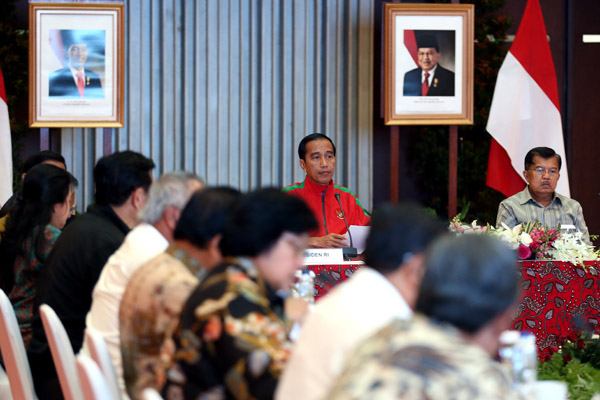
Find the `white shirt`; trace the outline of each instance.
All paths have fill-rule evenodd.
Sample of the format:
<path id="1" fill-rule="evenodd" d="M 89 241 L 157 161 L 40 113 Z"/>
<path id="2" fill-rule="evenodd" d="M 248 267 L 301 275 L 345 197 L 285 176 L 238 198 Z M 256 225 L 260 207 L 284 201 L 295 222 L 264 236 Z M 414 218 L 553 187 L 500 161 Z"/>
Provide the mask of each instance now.
<path id="1" fill-rule="evenodd" d="M 282 400 L 320 400 L 326 395 L 337 376 L 341 371 L 346 358 L 359 343 L 382 328 L 394 318 L 409 319 L 412 314 L 411 309 L 395 287 L 382 275 L 371 268 L 363 267 L 350 279 L 333 290 L 329 296 L 317 303 L 313 311 L 307 316 L 288 363 L 283 373 L 276 391 L 275 398 Z"/>
<path id="2" fill-rule="evenodd" d="M 436 64 L 432 69 L 428 71 L 422 70 L 422 84 L 425 80 L 425 73 L 427 72 L 429 74 L 427 78 L 428 82 L 428 86 L 431 87 L 433 77 L 437 68 L 437 62 Z"/>
<path id="3" fill-rule="evenodd" d="M 128 398 L 123 377 L 123 371 L 120 347 L 119 320 L 119 307 L 126 287 L 133 273 L 148 261 L 165 251 L 170 243 L 150 224 L 142 223 L 129 232 L 120 248 L 109 258 L 101 273 L 98 281 L 93 291 L 91 308 L 86 317 L 86 329 L 92 329 L 98 332 L 104 337 L 112 359 L 124 399 Z M 88 342 L 84 340 L 81 353 L 89 355 Z"/>
<path id="4" fill-rule="evenodd" d="M 76 85 L 77 87 L 78 76 L 76 75 L 80 74 L 84 83 L 85 83 L 85 71 L 83 67 L 81 70 L 77 70 L 70 66 L 69 67 Z"/>

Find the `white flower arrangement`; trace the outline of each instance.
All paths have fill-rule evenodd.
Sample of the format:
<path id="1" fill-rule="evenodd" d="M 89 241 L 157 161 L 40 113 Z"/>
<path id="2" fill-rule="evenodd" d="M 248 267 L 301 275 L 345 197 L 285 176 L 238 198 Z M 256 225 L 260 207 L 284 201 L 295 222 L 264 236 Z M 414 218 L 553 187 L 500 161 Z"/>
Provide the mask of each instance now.
<path id="1" fill-rule="evenodd" d="M 469 225 L 461 222 L 459 217 L 455 217 L 450 223 L 449 230 L 457 234 L 488 234 L 499 238 L 504 241 L 517 252 L 518 259 L 527 259 L 531 257 L 546 258 L 557 261 L 566 261 L 583 267 L 585 261 L 594 261 L 600 259 L 600 250 L 595 250 L 593 246 L 587 244 L 583 241 L 581 232 L 569 233 L 562 233 L 557 229 L 549 229 L 540 225 L 537 221 L 533 223 L 521 224 L 511 228 L 503 223 L 501 227 L 495 228 L 488 224 L 482 227 L 478 225 L 476 220 Z"/>
<path id="2" fill-rule="evenodd" d="M 523 231 L 522 225 L 518 225 L 510 229 L 506 224 L 502 223 L 502 226 L 498 228 L 490 227 L 490 234 L 499 238 L 503 240 L 509 244 L 515 250 L 521 245 L 529 246 L 533 241 L 531 237 L 528 232 Z"/>
<path id="3" fill-rule="evenodd" d="M 593 261 L 599 258 L 599 251 L 595 251 L 593 246 L 586 244 L 582 239 L 582 233 L 578 231 L 574 233 L 562 233 L 554 242 L 550 251 L 550 254 L 553 260 L 563 261 L 567 261 L 577 265 L 583 265 L 585 261 Z"/>

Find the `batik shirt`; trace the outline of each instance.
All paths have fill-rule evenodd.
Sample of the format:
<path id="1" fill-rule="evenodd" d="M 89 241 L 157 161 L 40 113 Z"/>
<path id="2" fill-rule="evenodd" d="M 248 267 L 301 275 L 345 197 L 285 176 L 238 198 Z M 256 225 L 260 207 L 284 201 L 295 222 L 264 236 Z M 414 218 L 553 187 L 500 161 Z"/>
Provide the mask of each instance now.
<path id="1" fill-rule="evenodd" d="M 38 285 L 37 279 L 42 268 L 43 263 L 52 249 L 61 231 L 52 225 L 47 225 L 44 229 L 45 242 L 42 250 L 40 254 L 36 254 L 34 243 L 35 232 L 28 237 L 24 243 L 24 256 L 17 256 L 14 266 L 15 283 L 13 288 L 8 296 L 13 306 L 26 349 L 31 339 L 32 331 L 31 323 L 34 313 L 33 307 Z"/>
<path id="2" fill-rule="evenodd" d="M 281 372 L 290 354 L 291 344 L 288 339 L 288 324 L 283 317 L 283 300 L 265 283 L 252 263 L 245 258 L 229 259 L 210 273 L 189 298 L 181 317 L 181 326 L 176 337 L 175 363 L 168 373 L 168 383 L 163 392 L 165 399 L 193 398 L 198 399 L 271 399 Z"/>
<path id="3" fill-rule="evenodd" d="M 170 363 L 174 350 L 172 335 L 178 325 L 181 311 L 189 295 L 206 274 L 206 270 L 185 252 L 172 244 L 166 251 L 146 263 L 133 274 L 127 286 L 120 305 L 119 316 L 121 347 L 124 379 L 129 396 L 133 399 L 141 398 L 141 391 L 148 386 L 160 391 L 166 381 L 165 372 Z"/>
<path id="4" fill-rule="evenodd" d="M 483 400 L 517 399 L 516 394 L 512 391 L 508 377 L 502 367 L 480 348 L 465 341 L 458 330 L 448 325 L 437 324 L 420 317 L 415 317 L 413 321 L 395 320 L 359 346 L 347 362 L 344 370 L 337 380 L 327 399 L 336 400 L 368 399 L 373 400 L 403 399 L 410 400 L 428 399 Z"/>

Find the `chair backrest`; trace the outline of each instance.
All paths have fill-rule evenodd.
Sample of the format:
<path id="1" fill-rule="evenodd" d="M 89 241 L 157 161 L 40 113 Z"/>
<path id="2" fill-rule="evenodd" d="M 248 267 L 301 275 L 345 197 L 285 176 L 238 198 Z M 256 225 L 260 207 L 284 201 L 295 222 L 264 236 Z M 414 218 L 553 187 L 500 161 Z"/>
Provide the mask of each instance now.
<path id="1" fill-rule="evenodd" d="M 79 400 L 83 398 L 80 382 L 77 373 L 75 358 L 72 346 L 62 323 L 52 308 L 45 304 L 40 305 L 40 312 L 44 328 L 48 341 L 54 363 L 65 400 Z"/>
<path id="2" fill-rule="evenodd" d="M 8 378 L 3 368 L 0 365 L 0 400 L 13 400 L 13 399 Z"/>
<path id="3" fill-rule="evenodd" d="M 89 357 L 83 354 L 79 354 L 76 358 L 77 370 L 83 393 L 83 398 L 86 400 L 103 400 L 112 399 L 112 394 L 109 386 L 102 372 L 97 364 Z"/>
<path id="4" fill-rule="evenodd" d="M 108 348 L 104 339 L 101 334 L 87 326 L 85 333 L 87 343 L 91 357 L 97 364 L 104 376 L 112 394 L 112 399 L 119 400 L 122 398 L 117 376 L 115 370 Z"/>
<path id="5" fill-rule="evenodd" d="M 141 400 L 163 400 L 163 399 L 159 393 L 153 388 L 145 388 L 142 392 L 141 396 Z"/>
<path id="6" fill-rule="evenodd" d="M 9 300 L 4 291 L 0 290 L 0 347 L 5 365 L 6 371 L 9 379 L 12 395 L 14 399 L 21 399 L 30 400 L 37 399 L 35 392 L 30 368 L 21 334 L 12 305 Z"/>

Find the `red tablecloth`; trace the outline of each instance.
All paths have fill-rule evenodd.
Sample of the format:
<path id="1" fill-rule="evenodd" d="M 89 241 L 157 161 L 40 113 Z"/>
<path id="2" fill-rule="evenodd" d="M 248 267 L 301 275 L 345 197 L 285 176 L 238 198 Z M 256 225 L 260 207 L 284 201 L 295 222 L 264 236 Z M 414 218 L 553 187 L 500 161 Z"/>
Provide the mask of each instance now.
<path id="1" fill-rule="evenodd" d="M 563 339 L 567 338 L 572 328 L 582 329 L 586 324 L 588 328 L 598 331 L 600 326 L 600 262 L 586 262 L 587 270 L 567 262 L 545 261 L 526 261 L 520 263 L 521 283 L 523 290 L 517 312 L 512 323 L 513 329 L 530 331 L 536 335 L 540 358 L 549 355 L 551 346 L 558 346 Z M 351 277 L 361 264 L 349 265 L 318 265 L 306 267 L 315 273 L 315 299 L 322 297 L 334 286 Z"/>
<path id="2" fill-rule="evenodd" d="M 316 265 L 306 266 L 307 269 L 312 270 L 315 274 L 315 299 L 317 300 L 322 297 L 324 297 L 331 288 L 351 277 L 356 270 L 360 268 L 364 264 L 360 262 L 357 262 L 352 264 L 334 265 Z"/>
<path id="3" fill-rule="evenodd" d="M 543 261 L 527 261 L 521 263 L 522 286 L 523 291 L 518 308 L 517 314 L 512 324 L 513 329 L 526 330 L 535 333 L 541 359 L 550 354 L 550 347 L 559 345 L 562 339 L 566 338 L 571 330 L 577 326 L 580 330 L 585 325 L 591 329 L 598 331 L 600 319 L 600 278 L 598 274 L 600 262 L 586 262 L 587 271 L 580 267 L 567 262 Z"/>

